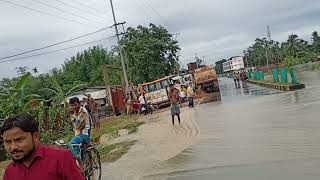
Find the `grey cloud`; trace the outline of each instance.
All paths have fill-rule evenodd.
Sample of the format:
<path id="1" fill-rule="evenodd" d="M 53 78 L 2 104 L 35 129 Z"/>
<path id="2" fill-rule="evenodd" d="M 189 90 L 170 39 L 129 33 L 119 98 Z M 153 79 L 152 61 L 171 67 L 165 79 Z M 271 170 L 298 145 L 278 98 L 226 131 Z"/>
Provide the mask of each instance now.
<path id="1" fill-rule="evenodd" d="M 243 50 L 252 43 L 256 37 L 266 37 L 266 25 L 271 25 L 272 37 L 276 40 L 285 40 L 290 33 L 295 33 L 308 40 L 312 31 L 319 30 L 320 2 L 312 0 L 236 0 L 201 0 L 197 1 L 191 0 L 113 0 L 118 21 L 127 21 L 126 26 L 147 25 L 151 22 L 163 25 L 172 33 L 180 32 L 178 39 L 182 48 L 181 55 L 182 64 L 192 60 L 195 52 L 201 57 L 206 56 L 207 62 L 211 63 L 222 58 L 228 58 L 235 55 L 241 55 Z M 5 4 L 0 2 L 0 18 L 1 22 L 0 47 L 0 57 L 5 56 L 26 49 L 36 48 L 49 43 L 60 41 L 95 30 L 95 28 L 87 27 L 74 23 L 67 22 L 48 16 L 35 13 Z M 22 65 L 37 66 L 41 72 L 46 72 L 52 68 L 60 65 L 67 58 L 75 54 L 78 50 L 82 50 L 87 47 L 75 49 L 12 63 L 0 64 L 0 77 L 12 76 L 14 67 Z M 89 1 L 81 0 L 76 1 L 92 6 L 95 10 L 85 13 L 49 0 L 40 0 L 46 3 L 55 5 L 68 11 L 100 21 L 106 21 L 102 26 L 113 24 L 109 2 L 104 0 L 93 0 Z M 27 5 L 62 16 L 62 13 L 32 2 L 28 0 L 12 0 L 15 2 Z M 86 42 L 114 34 L 113 29 L 106 32 L 62 46 L 63 47 Z M 75 19 L 87 23 L 93 23 L 68 15 L 64 17 Z M 80 7 L 75 1 L 62 0 L 76 6 Z M 102 43 L 107 46 L 111 46 L 115 41 Z M 160 18 L 151 8 L 152 6 L 161 16 Z M 81 7 L 82 10 L 89 7 Z M 99 20 L 94 17 L 100 16 Z"/>

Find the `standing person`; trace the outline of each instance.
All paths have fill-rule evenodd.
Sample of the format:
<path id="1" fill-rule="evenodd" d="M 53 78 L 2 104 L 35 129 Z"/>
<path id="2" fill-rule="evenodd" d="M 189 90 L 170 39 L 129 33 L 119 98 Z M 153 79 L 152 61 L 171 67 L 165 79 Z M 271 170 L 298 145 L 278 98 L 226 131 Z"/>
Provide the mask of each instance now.
<path id="1" fill-rule="evenodd" d="M 176 116 L 178 117 L 178 121 L 180 125 L 180 101 L 179 90 L 175 88 L 173 84 L 170 84 L 169 89 L 170 87 L 169 96 L 169 97 L 171 105 L 172 124 L 174 125 L 174 117 Z"/>
<path id="2" fill-rule="evenodd" d="M 233 72 L 233 77 L 236 88 L 237 86 L 237 81 L 236 72 Z"/>
<path id="3" fill-rule="evenodd" d="M 130 93 L 127 93 L 127 95 L 124 100 L 124 101 L 126 104 L 127 115 L 131 115 L 132 111 L 132 107 L 133 101 L 132 101 Z"/>
<path id="4" fill-rule="evenodd" d="M 96 128 L 96 120 L 93 114 L 92 109 L 94 101 L 94 100 L 91 96 L 91 94 L 88 94 L 87 96 L 86 103 L 85 107 L 89 115 L 91 127 L 92 125 L 95 130 Z"/>
<path id="5" fill-rule="evenodd" d="M 86 98 L 83 98 L 82 101 L 82 105 L 85 109 L 86 108 L 87 111 L 90 112 L 90 108 L 88 102 Z"/>
<path id="6" fill-rule="evenodd" d="M 194 91 L 192 85 L 192 83 L 189 83 L 187 90 L 187 95 L 189 102 L 189 108 L 193 108 L 194 106 Z"/>
<path id="7" fill-rule="evenodd" d="M 89 101 L 91 101 L 91 110 L 92 120 L 94 124 L 94 128 L 97 130 L 100 130 L 100 120 L 98 115 L 99 107 L 100 106 L 98 102 L 96 102 L 93 98 Z"/>
<path id="8" fill-rule="evenodd" d="M 4 180 L 35 180 L 39 179 L 48 180 L 85 180 L 76 164 L 76 160 L 72 155 L 69 150 L 59 148 L 55 148 L 42 145 L 39 141 L 40 139 L 39 127 L 37 122 L 30 114 L 24 113 L 12 116 L 5 120 L 0 133 L 4 141 L 5 150 L 9 153 L 13 161 L 7 167 L 4 174 Z"/>

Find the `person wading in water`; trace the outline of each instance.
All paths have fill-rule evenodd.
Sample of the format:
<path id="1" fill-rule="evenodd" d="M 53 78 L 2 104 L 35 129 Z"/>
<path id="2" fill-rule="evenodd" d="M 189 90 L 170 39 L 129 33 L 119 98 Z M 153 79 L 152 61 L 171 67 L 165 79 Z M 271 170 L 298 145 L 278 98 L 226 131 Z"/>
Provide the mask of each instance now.
<path id="1" fill-rule="evenodd" d="M 172 124 L 174 125 L 174 117 L 176 116 L 178 117 L 178 121 L 180 125 L 180 101 L 179 90 L 175 88 L 173 84 L 170 84 L 170 88 L 169 97 L 171 105 Z"/>

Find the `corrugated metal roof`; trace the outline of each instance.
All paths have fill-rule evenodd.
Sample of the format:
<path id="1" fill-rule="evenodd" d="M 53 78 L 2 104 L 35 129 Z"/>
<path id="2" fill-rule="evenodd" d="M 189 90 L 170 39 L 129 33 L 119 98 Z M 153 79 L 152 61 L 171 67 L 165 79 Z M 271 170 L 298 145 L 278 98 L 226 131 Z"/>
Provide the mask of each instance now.
<path id="1" fill-rule="evenodd" d="M 78 100 L 83 100 L 81 99 L 86 98 L 86 95 L 90 94 L 92 98 L 96 100 L 101 99 L 105 99 L 107 96 L 106 91 L 105 89 L 99 90 L 94 90 L 89 89 L 85 90 L 78 92 L 75 93 L 71 96 L 67 98 L 69 99 L 73 97 L 76 97 L 80 99 Z"/>

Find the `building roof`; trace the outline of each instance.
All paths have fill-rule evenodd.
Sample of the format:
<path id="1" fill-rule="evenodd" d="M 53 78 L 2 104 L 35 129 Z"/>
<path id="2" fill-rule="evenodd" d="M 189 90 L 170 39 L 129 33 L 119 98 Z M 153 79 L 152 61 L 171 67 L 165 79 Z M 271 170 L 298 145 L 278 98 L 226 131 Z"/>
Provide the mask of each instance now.
<path id="1" fill-rule="evenodd" d="M 101 99 L 105 99 L 107 96 L 105 87 L 102 88 L 98 88 L 94 87 L 96 88 L 90 87 L 92 88 L 86 88 L 80 91 L 74 93 L 70 96 L 67 98 L 69 99 L 73 97 L 76 97 L 80 99 L 78 100 L 83 100 L 81 99 L 86 98 L 88 94 L 90 94 L 92 98 L 96 100 Z"/>

